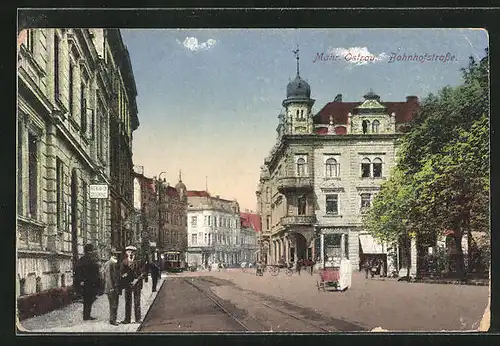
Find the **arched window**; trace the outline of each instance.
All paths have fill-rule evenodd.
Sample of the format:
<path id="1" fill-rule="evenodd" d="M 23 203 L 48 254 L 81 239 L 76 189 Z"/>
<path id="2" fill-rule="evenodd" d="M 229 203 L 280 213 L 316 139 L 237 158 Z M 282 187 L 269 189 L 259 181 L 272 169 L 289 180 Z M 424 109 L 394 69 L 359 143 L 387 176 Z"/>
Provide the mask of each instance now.
<path id="1" fill-rule="evenodd" d="M 301 196 L 299 197 L 298 198 L 298 215 L 306 215 L 306 205 L 307 205 L 306 201 L 306 197 L 305 196 Z"/>
<path id="2" fill-rule="evenodd" d="M 335 159 L 334 158 L 330 158 L 326 160 L 325 165 L 326 171 L 325 173 L 326 177 L 338 177 L 339 175 L 339 165 Z"/>
<path id="3" fill-rule="evenodd" d="M 304 110 L 301 110 L 300 112 L 300 116 L 301 120 L 304 120 Z"/>
<path id="4" fill-rule="evenodd" d="M 369 133 L 368 132 L 369 128 L 370 124 L 371 123 L 367 120 L 363 120 L 362 124 L 363 134 Z"/>
<path id="5" fill-rule="evenodd" d="M 382 160 L 379 158 L 375 158 L 373 161 L 373 177 L 382 177 Z"/>
<path id="6" fill-rule="evenodd" d="M 371 175 L 371 162 L 368 158 L 364 158 L 362 161 L 361 166 L 361 173 L 362 177 L 370 177 Z"/>
<path id="7" fill-rule="evenodd" d="M 302 158 L 298 158 L 297 161 L 297 175 L 300 176 L 305 176 L 306 174 L 306 163 L 304 159 Z"/>
<path id="8" fill-rule="evenodd" d="M 296 118 L 298 121 L 299 117 L 299 110 L 296 110 Z"/>
<path id="9" fill-rule="evenodd" d="M 379 133 L 379 128 L 380 122 L 378 120 L 374 120 L 372 123 L 372 133 Z"/>

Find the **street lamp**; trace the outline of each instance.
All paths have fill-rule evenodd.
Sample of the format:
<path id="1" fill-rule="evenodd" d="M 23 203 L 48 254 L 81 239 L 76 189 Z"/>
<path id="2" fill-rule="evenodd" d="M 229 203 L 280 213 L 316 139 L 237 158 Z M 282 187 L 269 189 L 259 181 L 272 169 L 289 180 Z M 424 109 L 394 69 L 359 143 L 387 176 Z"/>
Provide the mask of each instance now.
<path id="1" fill-rule="evenodd" d="M 160 251 L 163 251 L 162 223 L 161 216 L 162 210 L 161 206 L 162 202 L 161 193 L 161 176 L 162 174 L 166 174 L 166 172 L 162 171 L 164 172 L 159 173 L 158 177 L 157 188 L 157 198 L 158 220 L 158 239 L 157 250 L 159 247 Z M 161 256 L 162 261 L 164 258 L 163 252 Z M 161 269 L 163 269 L 163 263 L 161 263 Z"/>

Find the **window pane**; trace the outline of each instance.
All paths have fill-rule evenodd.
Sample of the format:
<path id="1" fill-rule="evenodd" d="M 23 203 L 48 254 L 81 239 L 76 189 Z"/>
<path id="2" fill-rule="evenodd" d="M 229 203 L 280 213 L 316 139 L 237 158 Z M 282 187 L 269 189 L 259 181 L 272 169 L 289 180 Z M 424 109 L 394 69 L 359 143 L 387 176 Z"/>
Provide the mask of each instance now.
<path id="1" fill-rule="evenodd" d="M 38 176 L 37 165 L 37 140 L 35 136 L 29 133 L 28 137 L 29 143 L 28 147 L 29 157 L 29 212 L 34 219 L 37 215 L 37 180 Z"/>
<path id="2" fill-rule="evenodd" d="M 362 163 L 361 165 L 362 173 L 362 177 L 370 177 L 370 164 L 368 163 Z"/>
<path id="3" fill-rule="evenodd" d="M 374 163 L 373 166 L 373 173 L 374 177 L 382 177 L 382 163 Z"/>
<path id="4" fill-rule="evenodd" d="M 329 214 L 338 214 L 338 195 L 327 195 L 326 198 L 326 213 Z"/>

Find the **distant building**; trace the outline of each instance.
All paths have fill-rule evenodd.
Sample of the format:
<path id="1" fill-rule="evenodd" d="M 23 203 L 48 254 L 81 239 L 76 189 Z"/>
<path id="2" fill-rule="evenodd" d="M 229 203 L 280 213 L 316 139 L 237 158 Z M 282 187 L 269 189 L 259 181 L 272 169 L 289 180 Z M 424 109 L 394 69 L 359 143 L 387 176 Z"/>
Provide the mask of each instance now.
<path id="1" fill-rule="evenodd" d="M 163 267 L 167 269 L 172 268 L 184 267 L 186 261 L 187 239 L 187 204 L 186 187 L 179 175 L 179 181 L 174 188 L 163 182 L 159 184 L 159 219 L 158 250 L 162 257 L 163 261 Z"/>
<path id="2" fill-rule="evenodd" d="M 212 264 L 221 262 L 231 264 L 239 263 L 240 259 L 240 246 L 237 245 L 241 242 L 240 235 L 240 213 L 238 201 L 225 200 L 218 196 L 212 197 L 207 191 L 187 191 L 188 203 L 188 244 L 187 259 L 188 265 L 207 266 Z"/>
<path id="3" fill-rule="evenodd" d="M 135 208 L 139 207 L 140 217 L 140 226 L 141 240 L 140 242 L 141 252 L 146 255 L 152 260 L 159 260 L 159 255 L 157 251 L 159 219 L 158 206 L 158 197 L 157 192 L 158 188 L 158 184 L 156 180 L 147 177 L 137 171 L 134 175 L 134 180 L 140 187 L 140 193 L 137 193 L 137 199 L 133 202 Z M 137 205 L 135 202 L 137 200 Z"/>
<path id="4" fill-rule="evenodd" d="M 262 165 L 259 187 L 257 192 L 259 213 L 263 222 L 261 237 L 262 255 L 269 264 L 277 263 L 281 258 L 293 262 L 306 258 L 315 260 L 322 264 L 329 257 L 348 257 L 355 269 L 364 259 L 383 258 L 389 266 L 396 266 L 391 260 L 399 249 L 378 243 L 362 228 L 362 216 L 379 190 L 380 184 L 388 178 L 390 170 L 395 164 L 397 141 L 407 129 L 407 124 L 420 105 L 414 96 L 407 97 L 406 102 L 384 102 L 372 91 L 368 92 L 360 102 L 343 102 L 340 94 L 335 101 L 327 103 L 316 115 L 312 109 L 315 100 L 311 99 L 311 89 L 308 83 L 300 77 L 297 58 L 297 76 L 287 86 L 287 91 L 277 129 L 277 142 Z"/>
<path id="5" fill-rule="evenodd" d="M 260 247 L 258 241 L 261 228 L 261 220 L 259 215 L 246 210 L 240 213 L 241 226 L 240 229 L 240 262 L 256 262 L 258 259 L 258 254 L 260 251 Z"/>

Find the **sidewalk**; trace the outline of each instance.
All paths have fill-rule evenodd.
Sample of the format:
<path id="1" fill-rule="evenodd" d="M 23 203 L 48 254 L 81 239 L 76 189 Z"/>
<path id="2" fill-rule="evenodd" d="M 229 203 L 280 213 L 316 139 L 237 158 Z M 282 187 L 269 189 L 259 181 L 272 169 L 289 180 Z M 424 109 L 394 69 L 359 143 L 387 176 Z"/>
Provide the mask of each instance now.
<path id="1" fill-rule="evenodd" d="M 132 309 L 132 323 L 115 326 L 109 324 L 109 304 L 107 296 L 105 294 L 97 298 L 92 307 L 92 311 L 91 316 L 98 318 L 93 321 L 83 321 L 82 316 L 83 305 L 81 301 L 75 302 L 61 309 L 53 311 L 43 315 L 30 318 L 18 322 L 18 327 L 20 332 L 37 333 L 101 333 L 105 332 L 118 333 L 125 333 L 136 332 L 140 325 L 139 323 L 134 323 L 133 308 Z M 158 281 L 157 292 L 152 292 L 152 281 L 150 276 L 148 282 L 143 282 L 143 288 L 141 291 L 141 307 L 142 319 L 144 319 L 149 309 L 162 285 L 166 280 L 167 275 L 164 272 Z M 123 320 L 125 316 L 125 304 L 123 293 L 120 297 L 117 318 L 118 322 Z"/>

